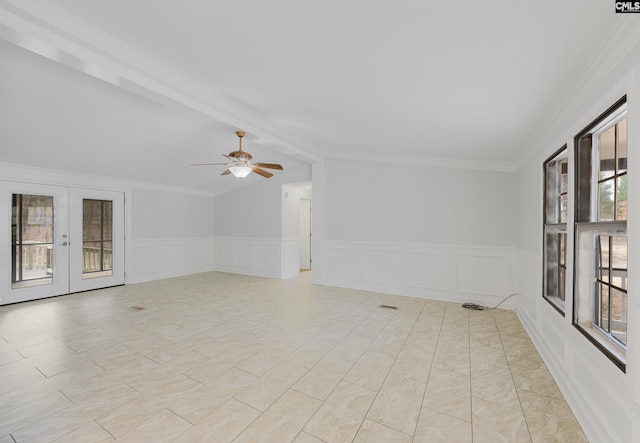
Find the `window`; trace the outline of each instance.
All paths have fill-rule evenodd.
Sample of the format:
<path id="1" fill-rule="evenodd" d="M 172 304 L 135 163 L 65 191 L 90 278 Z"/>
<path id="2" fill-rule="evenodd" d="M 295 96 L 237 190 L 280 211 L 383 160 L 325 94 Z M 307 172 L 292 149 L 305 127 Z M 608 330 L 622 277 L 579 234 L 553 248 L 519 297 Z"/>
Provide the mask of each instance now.
<path id="1" fill-rule="evenodd" d="M 576 217 L 575 246 L 574 325 L 622 369 L 626 369 L 628 287 L 627 246 L 627 133 L 626 98 L 623 98 L 584 130 L 576 136 Z"/>
<path id="2" fill-rule="evenodd" d="M 544 163 L 544 186 L 545 190 L 544 197 L 544 256 L 543 297 L 564 316 L 565 302 L 566 258 L 567 231 L 568 164 L 567 151 L 566 145 Z"/>
<path id="3" fill-rule="evenodd" d="M 20 194 L 12 194 L 12 228 L 11 259 L 12 263 L 11 274 L 11 288 L 15 289 L 34 286 L 49 285 L 53 284 L 53 259 L 54 209 L 52 196 Z"/>
<path id="4" fill-rule="evenodd" d="M 83 279 L 105 277 L 113 275 L 113 245 L 112 236 L 113 202 L 108 200 L 103 200 L 83 199 Z"/>

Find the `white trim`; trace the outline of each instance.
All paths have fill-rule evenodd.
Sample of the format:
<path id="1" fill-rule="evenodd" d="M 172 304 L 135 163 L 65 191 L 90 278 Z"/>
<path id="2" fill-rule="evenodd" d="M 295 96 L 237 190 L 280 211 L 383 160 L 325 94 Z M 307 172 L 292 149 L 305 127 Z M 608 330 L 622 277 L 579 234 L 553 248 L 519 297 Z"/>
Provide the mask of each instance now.
<path id="1" fill-rule="evenodd" d="M 459 303 L 472 302 L 491 307 L 496 305 L 506 297 L 516 292 L 516 265 L 514 248 L 468 245 L 436 245 L 388 242 L 325 241 L 323 245 L 325 277 L 324 284 L 341 287 L 404 295 Z M 516 301 L 512 299 L 502 304 L 502 308 L 512 309 Z"/>
<path id="2" fill-rule="evenodd" d="M 214 239 L 210 237 L 195 237 L 191 238 L 181 238 L 133 240 L 131 244 L 130 259 L 127 263 L 127 284 L 132 284 L 187 275 L 214 270 Z"/>
<path id="3" fill-rule="evenodd" d="M 216 271 L 271 278 L 284 279 L 299 274 L 298 243 L 298 238 L 285 239 L 267 238 L 228 237 L 214 237 L 215 250 L 214 261 Z"/>

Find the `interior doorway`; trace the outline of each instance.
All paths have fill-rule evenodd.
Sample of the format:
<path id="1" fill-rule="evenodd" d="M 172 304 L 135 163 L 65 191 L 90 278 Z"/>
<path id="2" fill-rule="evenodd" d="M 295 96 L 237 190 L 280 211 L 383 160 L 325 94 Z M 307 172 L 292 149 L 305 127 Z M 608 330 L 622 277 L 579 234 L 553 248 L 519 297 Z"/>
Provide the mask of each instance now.
<path id="1" fill-rule="evenodd" d="M 283 227 L 288 226 L 295 227 L 295 238 L 297 239 L 299 267 L 300 272 L 312 270 L 312 182 L 301 182 L 283 185 L 283 190 L 286 194 L 288 200 L 287 205 L 288 210 L 283 211 Z"/>

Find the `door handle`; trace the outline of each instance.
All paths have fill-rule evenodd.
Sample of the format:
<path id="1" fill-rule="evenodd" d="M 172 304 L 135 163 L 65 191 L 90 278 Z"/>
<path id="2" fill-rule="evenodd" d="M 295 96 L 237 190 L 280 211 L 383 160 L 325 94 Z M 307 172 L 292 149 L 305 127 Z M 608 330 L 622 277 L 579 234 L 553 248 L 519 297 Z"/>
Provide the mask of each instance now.
<path id="1" fill-rule="evenodd" d="M 69 243 L 65 241 L 61 243 L 60 246 L 67 246 L 68 244 Z"/>

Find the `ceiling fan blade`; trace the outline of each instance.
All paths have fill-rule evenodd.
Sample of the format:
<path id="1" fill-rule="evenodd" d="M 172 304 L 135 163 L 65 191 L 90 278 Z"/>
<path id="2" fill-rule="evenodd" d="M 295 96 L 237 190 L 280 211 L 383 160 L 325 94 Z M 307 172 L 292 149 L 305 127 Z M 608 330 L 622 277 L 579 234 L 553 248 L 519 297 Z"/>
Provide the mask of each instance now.
<path id="1" fill-rule="evenodd" d="M 283 168 L 282 166 L 278 164 L 266 163 L 260 163 L 256 162 L 255 165 L 262 168 L 272 169 L 279 170 L 283 170 Z"/>
<path id="2" fill-rule="evenodd" d="M 266 178 L 269 178 L 273 176 L 273 174 L 267 171 L 263 170 L 258 167 L 254 165 L 252 167 L 253 172 L 254 172 Z"/>
<path id="3" fill-rule="evenodd" d="M 194 164 L 190 164 L 190 166 L 201 166 L 218 165 L 226 165 L 229 163 L 196 163 Z"/>
<path id="4" fill-rule="evenodd" d="M 220 174 L 221 175 L 228 175 L 232 172 L 228 169 L 227 169 Z"/>

